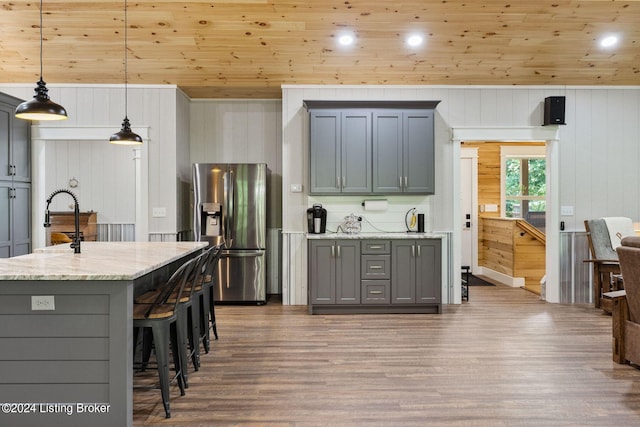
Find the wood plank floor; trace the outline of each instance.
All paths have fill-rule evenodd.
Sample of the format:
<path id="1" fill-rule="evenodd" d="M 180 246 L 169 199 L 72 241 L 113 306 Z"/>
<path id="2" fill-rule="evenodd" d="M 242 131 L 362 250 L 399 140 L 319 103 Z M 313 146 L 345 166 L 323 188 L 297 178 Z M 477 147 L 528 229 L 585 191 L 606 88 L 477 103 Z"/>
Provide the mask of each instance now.
<path id="1" fill-rule="evenodd" d="M 308 315 L 305 307 L 294 307 L 271 303 L 264 306 L 217 306 L 220 336 L 212 352 L 202 357 L 202 370 L 190 373 L 190 386 L 185 396 L 180 397 L 176 386 L 172 387 L 172 419 L 165 419 L 158 389 L 134 390 L 134 426 L 427 426 L 640 426 L 640 370 L 633 366 L 613 364 L 611 353 L 611 318 L 589 306 L 548 304 L 523 289 L 500 286 L 470 287 L 470 302 L 446 308 L 442 315 Z M 133 378 L 135 385 L 154 383 L 156 374 Z"/>

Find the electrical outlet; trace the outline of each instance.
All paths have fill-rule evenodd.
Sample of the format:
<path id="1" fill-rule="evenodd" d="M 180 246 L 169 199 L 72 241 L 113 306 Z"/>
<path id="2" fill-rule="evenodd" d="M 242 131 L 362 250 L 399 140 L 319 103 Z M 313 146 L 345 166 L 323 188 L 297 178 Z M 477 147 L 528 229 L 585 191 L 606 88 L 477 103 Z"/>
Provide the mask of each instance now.
<path id="1" fill-rule="evenodd" d="M 166 208 L 164 207 L 154 207 L 152 210 L 152 217 L 156 218 L 165 217 L 166 217 Z"/>
<path id="2" fill-rule="evenodd" d="M 31 296 L 31 308 L 33 311 L 40 310 L 55 310 L 55 300 L 54 296 Z"/>
<path id="3" fill-rule="evenodd" d="M 291 192 L 294 193 L 298 193 L 302 192 L 302 184 L 291 184 L 290 189 Z"/>

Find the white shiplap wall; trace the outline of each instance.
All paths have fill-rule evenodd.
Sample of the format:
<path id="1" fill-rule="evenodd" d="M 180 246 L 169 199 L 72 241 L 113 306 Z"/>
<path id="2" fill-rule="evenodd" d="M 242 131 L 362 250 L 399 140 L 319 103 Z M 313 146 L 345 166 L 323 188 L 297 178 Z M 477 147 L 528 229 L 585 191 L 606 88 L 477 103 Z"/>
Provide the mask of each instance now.
<path id="1" fill-rule="evenodd" d="M 191 123 L 190 130 L 191 151 L 190 155 L 191 163 L 266 163 L 271 173 L 271 181 L 268 190 L 269 199 L 268 228 L 281 228 L 282 156 L 281 134 L 282 113 L 281 100 L 192 100 L 190 110 Z"/>
<path id="2" fill-rule="evenodd" d="M 451 136 L 451 128 L 516 127 L 540 126 L 542 122 L 544 98 L 548 96 L 566 96 L 566 126 L 559 126 L 559 206 L 552 207 L 559 211 L 561 206 L 574 206 L 574 215 L 561 217 L 567 230 L 583 230 L 584 219 L 608 215 L 630 217 L 635 221 L 640 221 L 640 189 L 636 184 L 640 179 L 640 168 L 636 167 L 640 159 L 640 87 L 572 87 L 560 86 L 526 87 L 499 86 L 489 87 L 419 86 L 283 86 L 283 229 L 291 234 L 284 242 L 303 238 L 300 232 L 305 231 L 304 212 L 309 204 L 309 199 L 305 193 L 290 193 L 286 191 L 291 183 L 304 183 L 308 189 L 308 118 L 302 104 L 303 100 L 440 100 L 436 117 L 436 195 L 428 197 L 433 231 L 449 231 L 453 229 L 453 199 L 460 196 L 452 193 L 454 178 L 452 169 L 453 147 Z M 283 261 L 283 276 L 288 282 L 283 287 L 299 288 L 301 283 L 306 283 L 306 254 L 296 254 L 292 259 Z M 306 286 L 295 294 L 300 298 L 290 300 L 291 304 L 306 304 Z M 296 251 L 305 251 L 307 246 L 297 241 L 289 246 Z M 560 232 L 549 224 L 548 233 Z M 358 199 L 353 199 L 353 210 L 357 209 Z"/>
<path id="3" fill-rule="evenodd" d="M 176 97 L 180 92 L 174 85 L 148 86 L 129 85 L 128 102 L 128 113 L 134 132 L 138 126 L 148 128 L 149 140 L 147 148 L 148 164 L 143 165 L 143 194 L 134 194 L 132 148 L 125 146 L 115 147 L 107 142 L 110 134 L 104 134 L 104 143 L 97 141 L 50 141 L 45 144 L 44 155 L 44 184 L 34 183 L 33 194 L 34 201 L 43 202 L 52 191 L 58 188 L 67 188 L 69 179 L 75 177 L 79 182 L 78 193 L 81 210 L 93 210 L 98 212 L 98 223 L 133 223 L 135 219 L 135 199 L 141 198 L 146 211 L 143 222 L 135 226 L 145 231 L 176 234 L 177 230 L 176 201 L 176 110 L 177 106 Z M 47 126 L 105 127 L 113 129 L 112 134 L 120 130 L 124 114 L 124 88 L 120 85 L 79 85 L 49 84 L 49 96 L 67 109 L 69 119 L 62 122 L 48 122 Z M 1 91 L 23 99 L 30 99 L 33 95 L 33 85 L 0 84 Z M 150 207 L 166 207 L 167 217 L 152 219 Z M 65 209 L 69 203 L 62 195 L 55 198 L 53 209 Z M 42 233 L 42 227 L 34 226 L 34 233 Z"/>

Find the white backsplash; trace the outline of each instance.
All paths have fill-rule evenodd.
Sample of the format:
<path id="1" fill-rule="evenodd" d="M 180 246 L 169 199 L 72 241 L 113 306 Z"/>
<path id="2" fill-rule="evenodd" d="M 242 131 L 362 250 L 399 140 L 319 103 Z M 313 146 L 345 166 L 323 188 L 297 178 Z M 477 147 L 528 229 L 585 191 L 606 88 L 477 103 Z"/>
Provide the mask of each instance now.
<path id="1" fill-rule="evenodd" d="M 320 203 L 327 211 L 327 232 L 335 232 L 344 221 L 345 217 L 352 213 L 362 217 L 362 232 L 374 232 L 378 231 L 389 232 L 399 232 L 406 231 L 405 216 L 410 209 L 416 208 L 416 213 L 425 213 L 425 232 L 432 232 L 431 209 L 431 196 L 410 196 L 406 195 L 382 196 L 308 196 L 308 207 L 312 207 L 315 203 Z M 375 200 L 383 199 L 388 201 L 388 209 L 384 211 L 365 211 L 362 205 L 364 200 Z"/>

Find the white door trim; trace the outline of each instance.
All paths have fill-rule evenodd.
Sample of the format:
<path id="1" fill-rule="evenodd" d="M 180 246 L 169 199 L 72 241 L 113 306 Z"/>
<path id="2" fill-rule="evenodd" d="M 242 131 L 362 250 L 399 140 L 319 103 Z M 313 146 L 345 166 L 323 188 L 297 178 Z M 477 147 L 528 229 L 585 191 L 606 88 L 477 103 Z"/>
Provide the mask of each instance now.
<path id="1" fill-rule="evenodd" d="M 453 185 L 454 194 L 460 194 L 461 189 L 460 176 L 460 158 L 461 142 L 478 142 L 489 141 L 522 142 L 540 141 L 546 143 L 547 169 L 547 179 L 548 187 L 547 191 L 546 236 L 546 282 L 545 297 L 548 302 L 558 303 L 560 299 L 559 272 L 560 259 L 559 254 L 559 227 L 554 226 L 559 223 L 560 216 L 559 207 L 559 129 L 557 125 L 550 126 L 506 127 L 452 127 L 453 157 L 452 155 Z M 461 248 L 461 241 L 462 225 L 460 221 L 454 221 L 453 234 L 453 248 Z M 460 280 L 460 274 L 453 274 L 453 280 L 454 290 L 452 303 L 461 303 Z M 459 249 L 453 251 L 453 258 L 452 267 L 454 272 L 459 272 L 461 264 L 461 253 Z M 459 218 L 461 214 L 460 197 L 453 197 L 453 212 L 454 218 Z"/>

